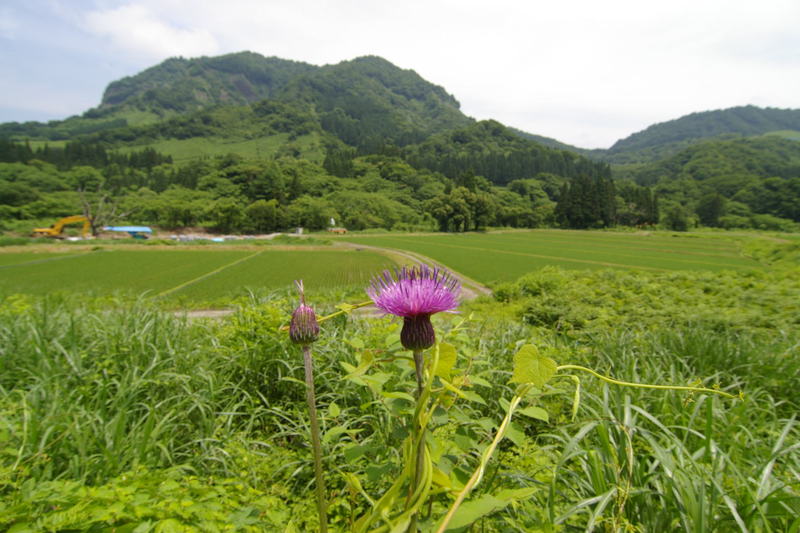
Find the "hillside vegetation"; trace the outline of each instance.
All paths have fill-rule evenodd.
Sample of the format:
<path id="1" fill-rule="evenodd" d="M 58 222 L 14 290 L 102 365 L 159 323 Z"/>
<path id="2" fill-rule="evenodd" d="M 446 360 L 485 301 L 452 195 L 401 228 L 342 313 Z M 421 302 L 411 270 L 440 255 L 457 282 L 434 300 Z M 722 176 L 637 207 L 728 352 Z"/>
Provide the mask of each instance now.
<path id="1" fill-rule="evenodd" d="M 779 229 L 783 222 L 777 219 L 800 221 L 800 143 L 775 136 L 766 136 L 761 138 L 708 141 L 691 146 L 668 158 L 630 171 L 629 176 L 642 185 L 652 186 L 660 197 L 669 198 L 693 209 L 702 224 L 730 228 L 764 227 L 764 229 Z"/>

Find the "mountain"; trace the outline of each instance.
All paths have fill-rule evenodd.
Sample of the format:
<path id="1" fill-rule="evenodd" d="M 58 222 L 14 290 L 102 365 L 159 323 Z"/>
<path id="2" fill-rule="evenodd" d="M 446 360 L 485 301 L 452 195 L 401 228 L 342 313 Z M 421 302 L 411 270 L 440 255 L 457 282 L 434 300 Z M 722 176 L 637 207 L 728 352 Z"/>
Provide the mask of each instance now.
<path id="1" fill-rule="evenodd" d="M 275 98 L 285 102 L 304 102 L 312 105 L 320 117 L 324 129 L 334 134 L 348 144 L 355 146 L 382 144 L 387 138 L 399 146 L 423 140 L 434 133 L 469 124 L 473 121 L 461 112 L 459 102 L 442 88 L 425 80 L 412 70 L 402 70 L 380 57 L 368 56 L 321 68 L 316 72 L 293 79 Z"/>
<path id="2" fill-rule="evenodd" d="M 612 163 L 627 163 L 651 161 L 667 157 L 701 140 L 713 138 L 751 137 L 784 130 L 800 130 L 800 109 L 761 108 L 752 105 L 726 109 L 694 113 L 669 121 L 652 125 L 645 129 L 618 141 L 605 152 L 597 152 L 597 156 Z"/>
<path id="3" fill-rule="evenodd" d="M 247 104 L 271 97 L 291 80 L 297 76 L 316 71 L 319 67 L 305 63 L 264 56 L 251 52 L 242 52 L 215 57 L 204 57 L 193 59 L 171 58 L 134 76 L 126 77 L 109 84 L 104 93 L 98 111 L 102 113 L 125 106 L 161 114 L 172 112 L 181 113 L 219 104 Z"/>
<path id="4" fill-rule="evenodd" d="M 322 67 L 260 55 L 251 51 L 215 57 L 203 57 L 194 59 L 172 58 L 140 73 L 111 83 L 105 91 L 100 105 L 78 117 L 46 123 L 9 123 L 0 125 L 0 137 L 37 140 L 67 140 L 79 136 L 149 125 L 221 107 L 241 107 L 267 100 L 313 113 L 325 129 L 352 146 L 390 142 L 402 145 L 419 141 L 433 133 L 473 122 L 460 111 L 458 101 L 441 87 L 426 81 L 412 70 L 404 70 L 379 57 L 369 56 Z M 117 137 L 131 139 L 130 133 Z"/>

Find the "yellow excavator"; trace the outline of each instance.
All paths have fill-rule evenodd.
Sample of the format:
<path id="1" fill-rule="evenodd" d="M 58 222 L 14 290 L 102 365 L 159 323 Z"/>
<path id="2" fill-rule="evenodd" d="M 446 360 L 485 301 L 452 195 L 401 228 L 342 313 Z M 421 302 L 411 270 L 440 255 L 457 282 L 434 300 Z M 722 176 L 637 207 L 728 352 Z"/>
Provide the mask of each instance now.
<path id="1" fill-rule="evenodd" d="M 63 238 L 64 236 L 62 232 L 65 225 L 74 223 L 83 222 L 83 226 L 81 230 L 81 235 L 84 239 L 89 233 L 91 228 L 89 220 L 85 216 L 79 215 L 74 215 L 60 219 L 48 228 L 33 228 L 33 237 L 42 237 Z"/>

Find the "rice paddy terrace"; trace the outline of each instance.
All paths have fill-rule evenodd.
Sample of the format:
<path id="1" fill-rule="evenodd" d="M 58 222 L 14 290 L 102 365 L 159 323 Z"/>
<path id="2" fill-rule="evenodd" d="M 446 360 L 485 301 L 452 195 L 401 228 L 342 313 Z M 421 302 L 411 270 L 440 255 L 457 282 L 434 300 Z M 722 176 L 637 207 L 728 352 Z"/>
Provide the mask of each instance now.
<path id="1" fill-rule="evenodd" d="M 123 292 L 170 298 L 185 302 L 212 301 L 217 299 L 244 295 L 249 290 L 289 287 L 294 279 L 302 278 L 309 289 L 365 285 L 371 276 L 393 262 L 385 256 L 374 252 L 324 247 L 304 247 L 297 249 L 252 248 L 248 249 L 210 246 L 190 249 L 166 249 L 137 246 L 109 246 L 99 250 L 61 251 L 68 246 L 59 246 L 57 252 L 15 251 L 0 253 L 0 295 L 19 293 L 39 295 L 57 292 L 82 292 L 97 295 L 115 292 Z"/>
<path id="2" fill-rule="evenodd" d="M 371 275 L 397 262 L 412 261 L 414 257 L 430 259 L 480 283 L 515 280 L 524 274 L 548 265 L 569 269 L 704 270 L 708 271 L 762 269 L 762 264 L 742 254 L 742 237 L 718 235 L 619 233 L 552 230 L 535 230 L 502 233 L 470 234 L 403 234 L 351 235 L 334 238 L 335 246 L 241 246 L 213 245 L 184 247 L 128 245 L 87 246 L 57 245 L 0 248 L 0 297 L 16 293 L 39 295 L 62 291 L 100 295 L 118 291 L 164 297 L 184 303 L 206 302 L 244 295 L 249 290 L 287 288 L 295 278 L 303 278 L 309 289 L 340 288 L 366 285 Z"/>
<path id="3" fill-rule="evenodd" d="M 738 270 L 763 268 L 758 262 L 741 252 L 742 239 L 733 236 L 659 233 L 625 233 L 549 230 L 533 230 L 502 233 L 470 234 L 391 234 L 348 236 L 341 239 L 360 245 L 400 249 L 426 256 L 480 282 L 511 281 L 526 273 L 548 265 L 553 265 L 568 269 L 602 269 L 606 268 L 660 271 L 677 270 Z"/>

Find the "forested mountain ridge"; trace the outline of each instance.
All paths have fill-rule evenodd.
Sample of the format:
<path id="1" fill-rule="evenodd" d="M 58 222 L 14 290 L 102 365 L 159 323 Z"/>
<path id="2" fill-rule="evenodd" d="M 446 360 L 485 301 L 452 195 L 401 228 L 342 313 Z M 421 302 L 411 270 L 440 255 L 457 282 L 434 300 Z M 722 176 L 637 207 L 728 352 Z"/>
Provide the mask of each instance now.
<path id="1" fill-rule="evenodd" d="M 442 88 L 425 80 L 412 70 L 404 70 L 377 56 L 364 56 L 356 59 L 322 67 L 315 72 L 294 78 L 275 96 L 279 101 L 311 104 L 319 115 L 323 128 L 350 145 L 368 148 L 390 141 L 395 144 L 402 145 L 418 142 L 435 133 L 474 122 L 461 112 L 459 102 Z"/>
<path id="2" fill-rule="evenodd" d="M 202 57 L 193 59 L 171 58 L 139 73 L 110 83 L 104 92 L 99 109 L 104 110 L 118 106 L 128 106 L 162 113 L 166 111 L 185 112 L 217 104 L 247 104 L 270 97 L 293 78 L 320 69 L 315 66 L 305 63 L 264 56 L 249 51 L 214 57 Z"/>
<path id="3" fill-rule="evenodd" d="M 568 150 L 551 148 L 522 138 L 513 130 L 496 121 L 486 120 L 466 127 L 452 130 L 432 136 L 423 142 L 409 147 L 405 152 L 405 158 L 413 166 L 440 172 L 451 179 L 467 173 L 477 174 L 498 185 L 504 185 L 514 180 L 532 178 L 541 173 L 548 173 L 568 177 L 588 176 L 594 178 L 611 176 L 611 170 L 608 164 L 593 161 Z"/>
<path id="4" fill-rule="evenodd" d="M 714 138 L 750 137 L 781 130 L 800 130 L 800 109 L 761 108 L 749 105 L 739 107 L 694 113 L 672 120 L 652 125 L 641 131 L 619 140 L 609 150 L 595 152 L 596 156 L 613 163 L 648 162 L 670 156 L 699 141 Z"/>
<path id="5" fill-rule="evenodd" d="M 20 140 L 70 140 L 80 136 L 150 124 L 220 106 L 244 106 L 268 100 L 285 103 L 295 108 L 314 108 L 323 127 L 353 146 L 376 143 L 376 138 L 402 144 L 418 141 L 433 133 L 473 122 L 460 111 L 458 101 L 441 87 L 426 81 L 412 70 L 404 70 L 379 57 L 368 56 L 321 67 L 275 58 L 267 58 L 251 51 L 215 57 L 204 57 L 192 59 L 171 58 L 138 74 L 111 83 L 106 90 L 101 105 L 82 114 L 61 121 L 0 124 L 0 136 Z"/>

